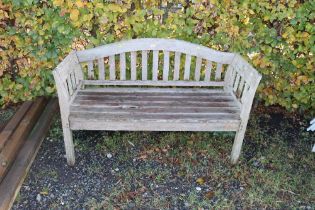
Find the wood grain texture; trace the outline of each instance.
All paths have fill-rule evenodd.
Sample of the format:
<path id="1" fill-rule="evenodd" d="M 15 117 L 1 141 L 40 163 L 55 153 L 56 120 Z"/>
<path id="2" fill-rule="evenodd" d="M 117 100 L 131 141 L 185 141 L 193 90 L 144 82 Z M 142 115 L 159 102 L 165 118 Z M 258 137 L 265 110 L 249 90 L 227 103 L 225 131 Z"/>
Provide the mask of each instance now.
<path id="1" fill-rule="evenodd" d="M 9 138 L 13 133 L 19 124 L 20 122 L 31 107 L 33 103 L 32 101 L 27 101 L 22 104 L 17 111 L 13 116 L 3 128 L 0 134 L 0 152 L 1 152 L 4 146 L 9 139 Z"/>
<path id="2" fill-rule="evenodd" d="M 27 174 L 38 151 L 42 142 L 44 139 L 49 129 L 52 119 L 56 112 L 58 107 L 58 102 L 55 97 L 49 101 L 49 102 L 44 111 L 41 115 L 33 129 L 33 131 L 27 138 L 23 146 L 17 156 L 10 169 L 0 185 L 0 209 L 6 210 L 11 208 Z"/>
<path id="3" fill-rule="evenodd" d="M 144 50 L 143 52 L 142 50 L 142 64 L 141 62 L 142 66 L 142 80 L 145 81 L 148 79 L 147 74 L 147 67 L 148 55 L 148 51 Z"/>
<path id="4" fill-rule="evenodd" d="M 88 61 L 88 78 L 90 79 L 94 79 L 94 66 L 93 61 Z"/>
<path id="5" fill-rule="evenodd" d="M 220 63 L 227 64 L 231 63 L 235 53 L 230 53 L 217 51 L 203 46 L 191 43 L 180 40 L 170 39 L 146 38 L 142 38 L 140 39 L 135 39 L 109 44 L 102 46 L 77 52 L 78 57 L 80 62 L 84 62 L 97 59 L 101 57 L 105 57 L 116 54 L 119 54 L 123 52 L 139 51 L 146 50 L 153 50 L 160 51 L 164 50 L 166 51 L 181 52 L 185 54 L 189 54 L 192 56 L 200 57 L 209 60 Z"/>
<path id="6" fill-rule="evenodd" d="M 99 80 L 105 80 L 105 73 L 104 62 L 104 58 L 99 58 L 98 61 L 99 76 Z"/>
<path id="7" fill-rule="evenodd" d="M 203 79 L 207 82 L 209 82 L 211 79 L 212 63 L 212 62 L 208 60 L 207 59 L 205 70 L 205 79 Z"/>
<path id="8" fill-rule="evenodd" d="M 170 54 L 169 51 L 164 51 L 164 55 L 163 66 L 163 79 L 164 81 L 168 81 L 169 73 L 169 57 L 170 59 L 169 54 Z"/>
<path id="9" fill-rule="evenodd" d="M 120 80 L 126 80 L 126 62 L 125 53 L 121 53 L 120 56 Z"/>
<path id="10" fill-rule="evenodd" d="M 180 87 L 223 87 L 225 82 L 221 81 L 222 82 L 212 81 L 208 82 L 202 81 L 140 81 L 142 80 L 134 81 L 127 80 L 125 81 L 110 81 L 90 80 L 83 80 L 83 85 L 93 85 L 112 86 L 110 85 L 117 86 L 156 86 L 165 87 L 169 86 Z"/>
<path id="11" fill-rule="evenodd" d="M 174 73 L 173 80 L 179 80 L 180 66 L 180 61 L 181 53 L 179 52 L 175 52 L 174 68 Z"/>
<path id="12" fill-rule="evenodd" d="M 159 62 L 159 51 L 155 51 L 157 50 L 153 51 L 153 64 L 152 75 L 152 79 L 153 81 L 157 81 L 158 80 L 158 76 L 159 70 L 158 72 Z"/>
<path id="13" fill-rule="evenodd" d="M 217 66 L 215 74 L 215 80 L 219 81 L 222 80 L 221 77 L 223 69 L 223 64 L 219 63 L 217 63 Z"/>
<path id="14" fill-rule="evenodd" d="M 133 80 L 133 81 L 137 80 L 137 75 L 136 68 L 137 70 L 136 65 L 137 65 L 136 62 L 137 57 L 137 53 L 136 51 L 132 51 L 131 54 L 131 80 Z"/>
<path id="15" fill-rule="evenodd" d="M 184 76 L 184 80 L 188 80 L 190 79 L 190 75 L 191 59 L 191 55 L 186 54 L 185 63 Z"/>
<path id="16" fill-rule="evenodd" d="M 195 80 L 198 81 L 200 80 L 200 73 L 202 61 L 202 58 L 197 57 L 199 58 L 196 59 L 195 74 Z"/>
<path id="17" fill-rule="evenodd" d="M 111 55 L 113 56 L 109 56 L 109 62 L 110 76 L 110 80 L 115 80 L 116 78 L 116 74 L 115 70 L 116 72 L 115 61 L 115 55 Z"/>
<path id="18" fill-rule="evenodd" d="M 27 112 L 17 127 L 14 132 L 10 137 L 8 141 L 4 146 L 0 154 L 0 180 L 2 180 L 8 171 L 16 156 L 26 139 L 29 133 L 32 129 L 40 115 L 45 106 L 47 102 L 46 98 L 40 97 L 34 102 L 32 106 Z"/>

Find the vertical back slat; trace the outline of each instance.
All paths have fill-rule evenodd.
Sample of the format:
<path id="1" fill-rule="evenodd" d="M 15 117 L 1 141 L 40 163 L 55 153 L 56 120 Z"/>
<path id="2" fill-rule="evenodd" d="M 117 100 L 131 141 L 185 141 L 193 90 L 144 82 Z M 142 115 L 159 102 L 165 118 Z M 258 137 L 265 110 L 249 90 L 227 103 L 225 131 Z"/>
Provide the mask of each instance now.
<path id="1" fill-rule="evenodd" d="M 147 80 L 147 59 L 148 51 L 142 51 L 142 80 Z"/>
<path id="2" fill-rule="evenodd" d="M 211 80 L 211 76 L 212 66 L 212 62 L 208 60 L 207 59 L 205 70 L 205 79 L 204 80 L 208 82 L 209 81 Z"/>
<path id="3" fill-rule="evenodd" d="M 137 53 L 136 51 L 132 51 L 131 54 L 131 80 L 136 80 L 137 76 L 136 67 L 136 61 Z"/>
<path id="4" fill-rule="evenodd" d="M 152 78 L 153 82 L 154 81 L 158 80 L 158 59 L 159 59 L 158 57 L 159 51 L 155 50 L 153 52 L 153 64 L 152 75 L 153 73 Z"/>
<path id="5" fill-rule="evenodd" d="M 99 77 L 99 80 L 104 80 L 105 78 L 105 73 L 104 64 L 104 60 L 105 59 L 101 58 L 99 59 L 98 60 Z"/>
<path id="6" fill-rule="evenodd" d="M 120 80 L 126 80 L 126 64 L 125 53 L 121 53 L 120 56 Z"/>
<path id="7" fill-rule="evenodd" d="M 89 61 L 88 64 L 88 78 L 90 79 L 94 79 L 94 72 L 93 65 L 93 61 Z"/>
<path id="8" fill-rule="evenodd" d="M 179 52 L 175 52 L 174 68 L 174 75 L 173 80 L 179 80 L 179 75 L 180 65 L 180 61 L 181 53 Z"/>
<path id="9" fill-rule="evenodd" d="M 109 66 L 110 70 L 110 80 L 115 80 L 115 76 L 116 78 L 115 73 L 115 55 L 111 55 L 113 56 L 109 56 L 109 62 L 110 68 Z"/>
<path id="10" fill-rule="evenodd" d="M 200 73 L 202 61 L 202 58 L 198 57 L 197 57 L 196 61 L 195 74 L 195 80 L 198 81 L 200 80 Z"/>
<path id="11" fill-rule="evenodd" d="M 249 89 L 249 87 L 248 83 L 245 82 L 245 83 L 242 96 L 241 97 L 241 103 L 244 103 L 246 99 L 247 93 Z"/>
<path id="12" fill-rule="evenodd" d="M 187 54 L 186 55 L 185 65 L 184 76 L 184 80 L 189 80 L 190 76 L 190 72 L 191 60 L 191 55 Z"/>
<path id="13" fill-rule="evenodd" d="M 217 63 L 217 66 L 215 76 L 215 80 L 221 80 L 221 77 L 223 65 L 221 63 Z"/>
<path id="14" fill-rule="evenodd" d="M 163 79 L 164 81 L 168 81 L 169 71 L 169 51 L 164 51 L 164 58 L 163 73 Z"/>
<path id="15" fill-rule="evenodd" d="M 237 95 L 240 96 L 241 96 L 242 91 L 243 91 L 245 81 L 243 76 L 242 78 L 241 76 L 241 80 L 239 85 L 237 89 Z"/>

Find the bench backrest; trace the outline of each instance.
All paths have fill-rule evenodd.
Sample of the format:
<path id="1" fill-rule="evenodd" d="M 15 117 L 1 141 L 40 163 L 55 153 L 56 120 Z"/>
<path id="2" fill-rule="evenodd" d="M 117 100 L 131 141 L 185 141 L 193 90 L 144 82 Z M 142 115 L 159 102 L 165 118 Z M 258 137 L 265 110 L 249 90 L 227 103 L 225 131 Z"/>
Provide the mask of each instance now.
<path id="1" fill-rule="evenodd" d="M 235 53 L 220 52 L 198 45 L 183 41 L 170 39 L 152 39 L 138 39 L 119 42 L 81 51 L 73 51 L 59 64 L 53 72 L 56 83 L 59 98 L 63 97 L 63 101 L 71 101 L 75 92 L 81 85 L 122 86 L 175 86 L 210 87 L 223 88 L 234 95 L 243 111 L 249 111 L 254 96 L 261 77 L 259 73 L 239 55 Z M 85 76 L 81 70 L 87 67 Z"/>
<path id="2" fill-rule="evenodd" d="M 169 39 L 144 38 L 119 42 L 77 52 L 77 56 L 79 61 L 82 65 L 87 67 L 87 73 L 84 84 L 109 85 L 135 85 L 158 86 L 211 86 L 224 87 L 224 75 L 228 66 L 233 60 L 235 54 L 217 51 L 195 44 L 179 40 Z"/>

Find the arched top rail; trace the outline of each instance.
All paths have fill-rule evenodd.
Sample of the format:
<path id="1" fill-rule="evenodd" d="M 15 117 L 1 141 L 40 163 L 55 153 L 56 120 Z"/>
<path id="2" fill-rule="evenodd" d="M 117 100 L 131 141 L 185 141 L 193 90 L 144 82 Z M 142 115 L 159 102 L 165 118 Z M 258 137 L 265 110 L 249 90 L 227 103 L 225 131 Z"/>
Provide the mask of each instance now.
<path id="1" fill-rule="evenodd" d="M 77 51 L 77 55 L 80 62 L 85 62 L 93 60 L 126 52 L 141 51 L 151 50 L 158 51 L 167 51 L 178 52 L 198 57 L 212 61 L 224 64 L 231 64 L 232 61 L 235 55 L 234 53 L 222 52 L 218 51 L 199 45 L 180 40 L 172 39 L 148 38 L 143 38 L 139 39 L 135 39 L 113 43 L 86 50 Z"/>

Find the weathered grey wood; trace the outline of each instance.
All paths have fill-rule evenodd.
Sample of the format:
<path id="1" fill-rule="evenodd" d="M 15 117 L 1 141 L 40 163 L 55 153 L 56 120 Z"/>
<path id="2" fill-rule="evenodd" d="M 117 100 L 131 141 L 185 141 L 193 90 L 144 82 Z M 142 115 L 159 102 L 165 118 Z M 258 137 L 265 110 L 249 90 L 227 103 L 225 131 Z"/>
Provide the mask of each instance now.
<path id="1" fill-rule="evenodd" d="M 139 94 L 135 94 L 137 95 L 96 95 L 92 96 L 88 95 L 79 95 L 75 98 L 78 100 L 100 100 L 98 101 L 104 100 L 106 101 L 111 100 L 111 102 L 120 101 L 118 100 L 131 101 L 137 100 L 146 101 L 150 101 L 154 100 L 155 102 L 164 101 L 172 101 L 175 99 L 179 102 L 183 101 L 184 102 L 188 100 L 194 99 L 199 101 L 192 101 L 196 103 L 211 102 L 215 101 L 218 102 L 225 102 L 227 101 L 234 102 L 234 100 L 232 96 L 214 96 L 210 97 L 206 96 L 195 96 L 197 97 L 191 96 L 168 96 L 162 95 L 154 96 Z"/>
<path id="2" fill-rule="evenodd" d="M 211 122 L 204 123 L 200 123 L 196 122 L 192 123 L 166 122 L 161 122 L 163 123 L 153 121 L 148 123 L 142 122 L 118 122 L 114 121 L 100 122 L 88 121 L 90 122 L 82 121 L 73 121 L 71 124 L 71 129 L 76 130 L 102 130 L 125 131 L 209 131 L 236 131 L 239 126 L 239 122 L 217 122 L 209 123 Z"/>
<path id="3" fill-rule="evenodd" d="M 237 114 L 240 110 L 235 107 L 194 107 L 195 108 L 189 107 L 183 107 L 177 106 L 179 107 L 163 106 L 159 107 L 141 106 L 126 106 L 122 105 L 118 107 L 104 107 L 72 106 L 71 109 L 71 113 L 88 113 L 109 114 L 114 113 L 118 114 L 135 113 L 139 113 L 151 115 L 161 115 L 165 114 L 176 115 L 186 114 L 197 115 L 205 115 L 203 114 L 216 115 Z"/>
<path id="4" fill-rule="evenodd" d="M 115 70 L 116 69 L 115 64 L 115 55 L 111 55 L 113 56 L 109 56 L 109 63 L 110 67 L 109 65 L 110 73 L 110 80 L 114 80 L 116 79 Z"/>
<path id="5" fill-rule="evenodd" d="M 136 51 L 132 51 L 131 54 L 131 80 L 136 80 L 137 78 L 136 65 L 137 53 Z"/>
<path id="6" fill-rule="evenodd" d="M 76 52 L 78 56 L 80 62 L 85 62 L 87 61 L 122 53 L 124 52 L 139 51 L 147 50 L 158 51 L 162 50 L 174 52 L 180 52 L 205 59 L 220 63 L 227 64 L 231 63 L 235 54 L 217 51 L 203 46 L 179 40 L 171 39 L 141 38 L 143 39 L 136 39 L 109 44 L 91 49 Z"/>
<path id="7" fill-rule="evenodd" d="M 105 73 L 104 62 L 104 58 L 99 58 L 98 61 L 99 75 L 99 80 L 105 80 Z"/>
<path id="8" fill-rule="evenodd" d="M 242 144 L 254 95 L 261 78 L 260 74 L 238 54 L 221 52 L 183 41 L 168 39 L 137 39 L 107 45 L 88 50 L 70 53 L 57 67 L 53 72 L 56 83 L 61 113 L 68 164 L 74 164 L 74 155 L 72 135 L 72 129 L 107 130 L 145 130 L 168 131 L 237 131 L 235 138 L 231 155 L 231 160 L 234 164 L 239 157 Z M 110 81 L 100 76 L 96 81 L 90 74 L 88 80 L 83 80 L 83 73 L 79 62 L 88 62 L 89 69 L 93 68 L 93 61 L 98 59 L 98 63 L 105 57 L 109 57 L 110 75 Z M 148 81 L 147 69 L 148 59 L 147 52 L 153 50 L 152 80 Z M 125 56 L 126 52 L 131 52 L 131 79 L 126 81 L 126 65 Z M 137 51 L 142 51 L 141 71 L 142 81 L 137 79 L 136 65 Z M 168 52 L 175 52 L 173 81 L 169 81 L 170 56 Z M 115 54 L 120 54 L 120 81 L 115 80 Z M 179 81 L 181 54 L 185 54 L 184 81 Z M 162 81 L 159 81 L 159 50 L 164 52 Z M 196 56 L 194 79 L 190 79 L 191 56 Z M 203 59 L 206 60 L 204 81 L 200 81 L 201 68 Z M 216 68 L 214 74 L 215 81 L 211 81 L 212 62 L 216 63 Z M 228 65 L 222 81 L 223 65 Z M 130 88 L 125 86 L 138 86 Z M 101 74 L 102 69 L 98 64 Z"/>
<path id="9" fill-rule="evenodd" d="M 83 85 L 109 85 L 130 86 L 162 86 L 160 87 L 167 86 L 190 87 L 222 87 L 224 86 L 224 82 L 210 81 L 211 82 L 199 81 L 139 81 L 141 80 L 133 81 L 111 81 L 91 80 L 83 80 Z M 155 71 L 154 76 L 158 77 L 157 76 L 156 73 Z"/>
<path id="10" fill-rule="evenodd" d="M 164 56 L 163 71 L 163 79 L 164 81 L 168 81 L 169 73 L 169 51 L 164 51 Z"/>
<path id="11" fill-rule="evenodd" d="M 174 76 L 173 80 L 179 80 L 179 75 L 180 65 L 180 61 L 181 53 L 179 52 L 175 52 L 174 68 L 174 74 L 173 78 Z"/>
<path id="12" fill-rule="evenodd" d="M 72 105 L 75 106 L 83 106 L 104 107 L 111 107 L 132 106 L 136 106 L 136 107 L 140 106 L 144 106 L 148 104 L 147 106 L 154 107 L 159 107 L 163 106 L 176 107 L 180 106 L 183 107 L 188 107 L 193 108 L 199 105 L 199 107 L 234 107 L 238 108 L 238 105 L 234 102 L 205 102 L 199 103 L 192 101 L 184 102 L 164 101 L 127 101 L 122 104 L 121 101 L 96 101 L 99 103 L 95 104 L 96 100 L 75 100 Z"/>
<path id="13" fill-rule="evenodd" d="M 120 56 L 120 80 L 126 80 L 126 62 L 125 53 L 121 53 Z"/>
<path id="14" fill-rule="evenodd" d="M 215 80 L 221 80 L 221 76 L 223 68 L 223 65 L 221 63 L 217 63 L 217 66 L 215 76 Z"/>
<path id="15" fill-rule="evenodd" d="M 241 78 L 240 83 L 238 86 L 238 90 L 237 88 L 236 92 L 238 99 L 241 95 L 244 87 L 245 82 L 244 78 Z"/>
<path id="16" fill-rule="evenodd" d="M 184 80 L 189 80 L 190 76 L 190 72 L 191 60 L 191 55 L 187 54 L 186 53 L 185 65 L 184 76 Z"/>
<path id="17" fill-rule="evenodd" d="M 144 50 L 143 52 L 142 50 L 142 80 L 145 81 L 147 80 L 147 63 L 148 57 L 147 59 L 148 51 Z"/>
<path id="18" fill-rule="evenodd" d="M 215 100 L 220 99 L 229 99 L 233 100 L 232 94 L 230 94 L 226 92 L 209 92 L 211 93 L 203 92 L 198 93 L 192 92 L 122 92 L 100 92 L 86 91 L 88 92 L 83 91 L 79 91 L 77 96 L 76 99 L 84 97 L 97 97 L 101 98 L 112 97 L 149 97 L 156 98 L 154 97 L 173 98 L 183 98 L 188 97 L 192 99 L 203 99 L 212 100 L 212 98 L 215 98 Z"/>
<path id="19" fill-rule="evenodd" d="M 223 89 L 215 88 L 217 89 L 197 88 L 183 88 L 179 87 L 173 88 L 153 88 L 148 87 L 144 88 L 140 87 L 111 87 L 104 88 L 94 87 L 96 88 L 91 87 L 93 88 L 79 90 L 79 94 L 87 92 L 88 93 L 144 93 L 158 93 L 179 94 L 183 93 L 188 94 L 217 94 L 230 95 L 233 93 L 227 92 L 226 93 Z"/>
<path id="20" fill-rule="evenodd" d="M 208 60 L 207 59 L 205 70 L 205 77 L 204 81 L 209 82 L 211 79 L 212 63 L 212 62 Z"/>
<path id="21" fill-rule="evenodd" d="M 200 80 L 200 73 L 202 61 L 202 58 L 198 57 L 197 57 L 196 61 L 195 74 L 195 80 L 198 81 Z"/>
<path id="22" fill-rule="evenodd" d="M 94 79 L 94 70 L 93 61 L 88 61 L 88 78 L 90 79 Z"/>
<path id="23" fill-rule="evenodd" d="M 158 58 L 159 52 L 159 51 L 154 50 L 153 53 L 153 64 L 152 75 L 152 79 L 153 81 L 157 81 L 158 79 L 158 62 L 159 56 Z"/>

